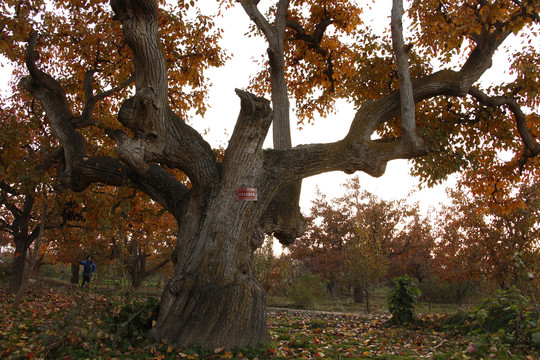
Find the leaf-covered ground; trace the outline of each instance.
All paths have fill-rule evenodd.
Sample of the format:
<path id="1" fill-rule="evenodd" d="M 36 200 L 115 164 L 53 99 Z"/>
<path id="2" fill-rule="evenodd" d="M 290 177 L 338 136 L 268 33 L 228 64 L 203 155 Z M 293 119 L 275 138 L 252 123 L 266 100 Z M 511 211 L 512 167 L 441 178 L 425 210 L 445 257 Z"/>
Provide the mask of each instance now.
<path id="1" fill-rule="evenodd" d="M 424 317 L 420 326 L 410 327 L 400 327 L 389 325 L 389 315 L 362 315 L 274 310 L 270 312 L 269 320 L 271 335 L 278 345 L 275 351 L 276 357 L 287 358 L 360 358 L 374 358 L 381 357 L 401 359 L 431 359 L 435 354 L 461 348 L 466 349 L 467 343 L 465 339 L 450 337 L 435 330 L 440 320 L 439 316 Z"/>
<path id="2" fill-rule="evenodd" d="M 186 349 L 177 349 L 167 344 L 151 344 L 130 323 L 137 315 L 140 321 L 154 316 L 151 311 L 140 311 L 128 316 L 129 321 L 123 321 L 119 314 L 125 304 L 137 299 L 129 296 L 103 295 L 77 288 L 40 286 L 31 287 L 17 312 L 12 309 L 13 296 L 7 296 L 6 287 L 2 285 L 0 289 L 0 359 L 32 359 L 37 358 L 60 359 L 224 359 L 315 359 L 319 358 L 336 359 L 462 359 L 480 359 L 479 355 L 466 350 L 472 340 L 466 336 L 440 332 L 439 327 L 442 316 L 421 316 L 413 326 L 401 327 L 390 325 L 386 315 L 362 315 L 269 309 L 269 327 L 273 342 L 266 348 L 227 351 L 222 348 L 204 352 L 196 348 Z M 493 346 L 483 358 L 532 360 L 537 358 L 538 353 Z"/>

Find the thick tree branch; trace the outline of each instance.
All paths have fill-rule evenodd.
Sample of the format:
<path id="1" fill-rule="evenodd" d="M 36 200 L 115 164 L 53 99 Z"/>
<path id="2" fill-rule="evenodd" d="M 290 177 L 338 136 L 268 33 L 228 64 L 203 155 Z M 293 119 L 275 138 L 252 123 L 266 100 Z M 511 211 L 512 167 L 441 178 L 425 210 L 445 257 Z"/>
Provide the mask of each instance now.
<path id="1" fill-rule="evenodd" d="M 220 177 L 220 170 L 213 151 L 211 147 L 202 137 L 197 131 L 182 121 L 170 108 L 167 113 L 167 126 L 165 126 L 167 136 L 164 140 L 164 145 L 162 153 L 158 156 L 157 160 L 173 168 L 177 168 L 185 173 L 189 178 L 194 189 L 204 188 L 213 183 L 215 179 Z"/>
<path id="2" fill-rule="evenodd" d="M 492 59 L 494 54 L 497 49 L 512 32 L 511 29 L 499 28 L 490 33 L 489 31 L 483 31 L 482 33 L 476 41 L 477 45 L 472 51 L 460 72 L 462 74 L 470 80 L 466 81 L 471 85 L 479 79 L 492 64 Z"/>
<path id="3" fill-rule="evenodd" d="M 73 176 L 73 163 L 86 155 L 86 144 L 83 137 L 72 127 L 71 122 L 74 117 L 68 104 L 66 96 L 62 88 L 58 82 L 50 76 L 39 69 L 36 64 L 39 56 L 36 49 L 37 39 L 37 33 L 33 32 L 27 46 L 26 65 L 31 75 L 22 79 L 20 83 L 23 88 L 30 92 L 33 96 L 39 100 L 50 120 L 51 128 L 53 134 L 63 146 L 65 161 L 64 177 L 68 179 Z"/>
<path id="4" fill-rule="evenodd" d="M 416 135 L 415 112 L 415 106 L 407 53 L 405 47 L 403 36 L 402 14 L 403 12 L 403 0 L 393 0 L 393 5 L 391 13 L 391 26 L 393 46 L 396 60 L 399 84 L 403 138 L 404 144 L 410 146 L 413 151 L 417 151 L 424 156 L 427 152 L 423 147 L 422 140 Z"/>
<path id="5" fill-rule="evenodd" d="M 82 191 L 94 182 L 101 182 L 105 184 L 120 186 L 130 184 L 150 195 L 155 200 L 167 208 L 175 217 L 179 218 L 178 210 L 182 207 L 184 197 L 188 192 L 184 185 L 180 184 L 172 175 L 157 165 L 147 165 L 145 160 L 145 172 L 137 171 L 123 164 L 117 159 L 106 157 L 88 157 L 86 151 L 86 144 L 83 137 L 75 130 L 72 121 L 74 117 L 68 105 L 66 96 L 60 84 L 50 76 L 38 69 L 36 62 L 38 58 L 38 54 L 35 48 L 37 41 L 37 34 L 33 34 L 29 42 L 27 53 L 27 66 L 31 75 L 21 80 L 21 85 L 37 98 L 43 106 L 47 114 L 54 135 L 60 142 L 61 148 L 54 152 L 51 157 L 44 162 L 43 166 L 49 167 L 54 162 L 60 160 L 58 177 L 60 188 L 69 188 L 75 191 Z M 166 114 L 173 124 L 174 129 L 183 128 L 183 130 L 168 131 L 174 139 L 182 139 L 187 148 L 182 152 L 186 166 L 189 158 L 193 157 L 193 153 L 206 154 L 190 161 L 195 162 L 199 168 L 209 167 L 201 173 L 208 178 L 216 171 L 215 160 L 211 149 L 196 132 L 177 118 L 167 109 Z M 212 162 L 212 166 L 206 166 L 207 162 Z M 136 139 L 132 141 L 146 141 L 143 139 Z M 97 99 L 105 95 L 98 94 Z"/>
<path id="6" fill-rule="evenodd" d="M 107 185 L 118 186 L 124 186 L 128 185 L 144 192 L 170 212 L 178 220 L 189 198 L 190 190 L 176 179 L 173 175 L 158 165 L 152 164 L 144 174 L 140 174 L 124 164 L 117 159 L 110 157 L 86 157 L 78 168 L 81 180 L 80 187 L 75 191 L 82 191 L 92 183 L 99 182 Z"/>
<path id="7" fill-rule="evenodd" d="M 277 6 L 276 19 L 273 27 L 263 16 L 252 1 L 239 1 L 254 23 L 264 34 L 269 46 L 268 51 L 272 101 L 272 106 L 274 111 L 273 128 L 273 140 L 275 149 L 287 149 L 292 146 L 289 110 L 290 112 L 290 105 L 288 96 L 287 83 L 285 79 L 284 42 L 285 28 L 287 24 L 287 15 L 289 4 L 289 0 L 280 0 Z"/>
<path id="8" fill-rule="evenodd" d="M 218 167 L 211 148 L 196 131 L 186 124 L 170 110 L 168 103 L 168 75 L 159 39 L 157 16 L 158 9 L 156 0 L 140 0 L 136 1 L 112 0 L 111 4 L 115 13 L 115 18 L 121 21 L 125 39 L 132 50 L 134 60 L 136 93 L 134 97 L 125 101 L 120 110 L 118 118 L 121 123 L 135 133 L 134 139 L 118 131 L 111 133 L 118 143 L 117 152 L 120 158 L 141 174 L 148 170 L 148 163 L 159 162 L 181 170 L 188 175 L 195 189 L 203 188 L 218 177 Z"/>
<path id="9" fill-rule="evenodd" d="M 483 105 L 491 107 L 498 107 L 505 106 L 512 112 L 515 118 L 518 131 L 525 146 L 523 156 L 525 160 L 540 154 L 540 144 L 533 137 L 527 125 L 527 119 L 516 99 L 503 96 L 497 96 L 493 97 L 488 95 L 475 87 L 471 87 L 468 93 Z"/>
<path id="10" fill-rule="evenodd" d="M 300 146 L 288 151 L 267 151 L 265 158 L 265 168 L 272 173 L 272 178 L 286 178 L 291 181 L 330 171 L 343 171 L 349 173 L 357 171 L 363 171 L 374 176 L 379 176 L 383 174 L 388 161 L 401 158 L 406 159 L 417 157 L 418 153 L 403 145 L 399 139 L 384 141 L 372 141 L 371 136 L 378 126 L 400 114 L 401 105 L 399 92 L 395 92 L 377 100 L 364 103 L 357 112 L 348 133 L 344 139 L 338 142 L 329 144 L 317 144 Z M 465 97 L 480 74 L 476 71 L 469 73 L 463 70 L 459 72 L 444 70 L 413 81 L 413 98 L 415 103 L 437 96 L 448 96 Z M 273 165 L 278 169 L 278 173 L 272 172 Z M 480 64 L 487 64 L 484 60 Z"/>
<path id="11" fill-rule="evenodd" d="M 284 33 L 287 21 L 288 10 L 289 6 L 290 0 L 279 0 L 276 15 L 276 19 L 274 27 L 275 27 L 275 32 L 278 34 L 282 34 Z"/>
<path id="12" fill-rule="evenodd" d="M 242 6 L 250 18 L 262 32 L 267 39 L 271 47 L 274 47 L 278 44 L 275 44 L 276 41 L 274 32 L 271 24 L 266 20 L 257 7 L 258 1 L 246 0 L 237 0 Z"/>
<path id="13" fill-rule="evenodd" d="M 92 69 L 88 70 L 83 81 L 83 85 L 86 102 L 82 114 L 72 119 L 71 124 L 74 128 L 82 128 L 88 126 L 97 125 L 97 123 L 93 117 L 96 104 L 101 100 L 113 94 L 118 92 L 131 84 L 134 80 L 134 76 L 132 76 L 115 87 L 98 94 L 94 94 L 93 87 L 93 76 L 97 70 Z"/>
<path id="14" fill-rule="evenodd" d="M 249 93 L 237 89 L 236 92 L 241 101 L 241 110 L 228 146 L 223 163 L 223 185 L 233 187 L 238 185 L 236 177 L 245 178 L 247 174 L 238 172 L 234 169 L 245 168 L 242 164 L 249 163 L 255 163 L 256 157 L 260 157 L 260 153 L 270 125 L 272 121 L 272 113 L 269 102 L 265 99 L 257 97 Z M 257 171 L 250 169 L 245 169 L 249 173 L 253 173 L 253 177 L 257 175 Z M 247 188 L 249 184 L 244 184 Z"/>

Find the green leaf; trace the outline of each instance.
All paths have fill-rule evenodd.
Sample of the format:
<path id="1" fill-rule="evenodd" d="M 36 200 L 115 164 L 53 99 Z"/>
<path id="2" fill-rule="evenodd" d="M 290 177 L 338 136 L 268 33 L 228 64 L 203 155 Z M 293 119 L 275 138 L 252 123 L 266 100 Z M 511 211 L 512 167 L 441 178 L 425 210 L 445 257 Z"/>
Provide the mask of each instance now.
<path id="1" fill-rule="evenodd" d="M 533 346 L 537 348 L 540 348 L 540 332 L 536 332 L 531 335 L 531 341 Z"/>

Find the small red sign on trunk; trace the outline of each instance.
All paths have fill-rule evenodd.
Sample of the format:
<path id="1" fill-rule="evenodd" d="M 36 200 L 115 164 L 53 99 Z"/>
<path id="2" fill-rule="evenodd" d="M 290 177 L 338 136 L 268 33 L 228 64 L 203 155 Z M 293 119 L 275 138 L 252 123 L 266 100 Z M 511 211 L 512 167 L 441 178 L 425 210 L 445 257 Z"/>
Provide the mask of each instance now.
<path id="1" fill-rule="evenodd" d="M 255 188 L 237 188 L 236 191 L 236 200 L 239 201 L 257 201 L 257 189 Z"/>

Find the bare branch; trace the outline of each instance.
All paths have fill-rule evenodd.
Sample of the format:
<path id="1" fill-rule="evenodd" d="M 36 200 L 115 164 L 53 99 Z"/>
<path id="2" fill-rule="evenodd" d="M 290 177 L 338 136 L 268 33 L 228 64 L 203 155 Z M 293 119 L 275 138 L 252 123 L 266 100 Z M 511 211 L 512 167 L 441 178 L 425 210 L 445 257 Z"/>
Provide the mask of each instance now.
<path id="1" fill-rule="evenodd" d="M 275 33 L 279 36 L 284 33 L 287 21 L 287 17 L 290 0 L 279 0 L 278 6 L 276 14 L 275 29 Z"/>
<path id="2" fill-rule="evenodd" d="M 498 107 L 505 106 L 512 112 L 515 118 L 518 131 L 525 146 L 525 149 L 523 153 L 523 157 L 525 160 L 540 154 L 540 144 L 533 137 L 526 123 L 526 117 L 516 99 L 504 96 L 497 96 L 493 97 L 488 95 L 475 87 L 471 87 L 468 93 L 483 105 L 491 107 Z"/>
<path id="3" fill-rule="evenodd" d="M 117 86 L 96 95 L 94 95 L 93 88 L 93 76 L 97 70 L 93 69 L 87 70 L 87 72 L 83 81 L 83 85 L 86 101 L 85 106 L 81 115 L 72 119 L 70 124 L 75 128 L 82 128 L 88 126 L 97 125 L 97 122 L 94 120 L 93 115 L 96 104 L 101 100 L 113 94 L 118 92 L 133 83 L 134 79 L 134 74 Z"/>
<path id="4" fill-rule="evenodd" d="M 246 0 L 237 0 L 242 6 L 250 18 L 263 33 L 267 39 L 271 47 L 275 47 L 276 43 L 275 34 L 271 25 L 261 13 L 257 7 L 258 1 Z"/>
<path id="5" fill-rule="evenodd" d="M 145 272 L 144 276 L 148 276 L 153 274 L 170 262 L 171 262 L 171 258 L 168 258 L 157 264 L 153 267 Z M 149 256 L 150 256 L 150 254 L 146 255 Z"/>
<path id="6" fill-rule="evenodd" d="M 402 121 L 403 137 L 404 142 L 414 150 L 426 155 L 421 139 L 417 136 L 415 128 L 415 105 L 413 95 L 413 91 L 409 69 L 408 58 L 403 38 L 403 27 L 402 22 L 403 4 L 403 0 L 393 0 L 391 27 L 394 53 L 396 58 L 396 62 L 398 70 L 398 76 L 400 87 L 401 117 Z"/>
<path id="7" fill-rule="evenodd" d="M 328 52 L 320 46 L 324 33 L 329 25 L 333 23 L 332 19 L 328 17 L 324 17 L 319 24 L 317 24 L 313 33 L 314 34 L 308 34 L 304 28 L 296 21 L 290 18 L 287 19 L 287 27 L 295 31 L 295 35 L 294 39 L 304 41 L 308 47 L 313 49 L 325 58 L 328 56 Z"/>

